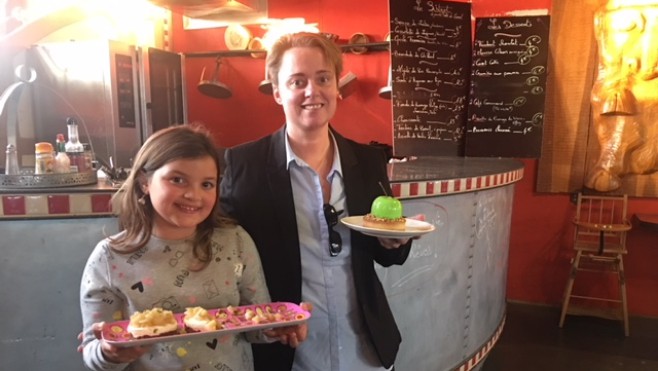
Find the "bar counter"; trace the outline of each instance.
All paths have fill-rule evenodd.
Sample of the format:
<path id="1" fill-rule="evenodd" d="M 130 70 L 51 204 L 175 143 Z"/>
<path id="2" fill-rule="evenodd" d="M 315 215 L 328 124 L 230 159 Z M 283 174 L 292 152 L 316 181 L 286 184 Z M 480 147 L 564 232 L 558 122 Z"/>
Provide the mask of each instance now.
<path id="1" fill-rule="evenodd" d="M 423 214 L 437 229 L 416 241 L 405 265 L 386 268 L 376 267 L 388 296 L 403 338 L 396 365 L 398 370 L 477 370 L 497 340 L 504 325 L 507 260 L 514 185 L 524 175 L 521 161 L 507 159 L 422 157 L 414 160 L 389 165 L 393 193 L 402 200 L 406 215 Z M 112 217 L 109 201 L 116 189 L 102 179 L 95 185 L 46 189 L 0 190 L 0 250 L 3 258 L 0 264 L 0 297 L 5 298 L 0 305 L 0 317 L 5 318 L 0 339 L 0 370 L 85 370 L 75 350 L 78 344 L 76 337 L 82 326 L 78 298 L 81 272 L 89 254 L 99 239 L 116 232 L 116 220 Z"/>
<path id="2" fill-rule="evenodd" d="M 523 163 L 517 160 L 489 158 L 458 158 L 422 157 L 412 161 L 391 164 L 389 168 L 394 195 L 402 200 L 405 216 L 424 214 L 427 221 L 437 229 L 415 241 L 408 259 L 404 265 L 387 268 L 376 267 L 386 291 L 403 338 L 396 364 L 396 370 L 453 370 L 464 371 L 480 369 L 487 355 L 499 338 L 505 322 L 507 265 L 514 186 L 523 176 Z"/>

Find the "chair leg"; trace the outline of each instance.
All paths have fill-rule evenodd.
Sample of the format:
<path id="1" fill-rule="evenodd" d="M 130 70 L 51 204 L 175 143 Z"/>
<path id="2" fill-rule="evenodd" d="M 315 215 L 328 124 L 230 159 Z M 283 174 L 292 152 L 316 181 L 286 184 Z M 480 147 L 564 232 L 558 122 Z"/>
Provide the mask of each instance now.
<path id="1" fill-rule="evenodd" d="M 566 315 L 570 300 L 570 298 L 574 283 L 580 260 L 582 252 L 578 251 L 573 261 L 571 268 L 570 273 L 567 284 L 565 288 L 559 324 L 559 327 L 562 328 L 565 320 Z"/>
<path id="2" fill-rule="evenodd" d="M 627 298 L 625 280 L 625 274 L 623 264 L 623 258 L 621 254 L 618 257 L 618 268 L 619 282 L 622 305 L 622 310 L 624 330 L 625 336 L 629 336 L 629 323 L 627 303 Z"/>

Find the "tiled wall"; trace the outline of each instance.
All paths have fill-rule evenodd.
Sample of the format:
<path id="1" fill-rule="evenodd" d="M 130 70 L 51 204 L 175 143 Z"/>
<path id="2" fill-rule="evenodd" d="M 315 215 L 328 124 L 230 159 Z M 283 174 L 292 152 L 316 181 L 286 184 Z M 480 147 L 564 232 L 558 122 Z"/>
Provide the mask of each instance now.
<path id="1" fill-rule="evenodd" d="M 112 215 L 110 201 L 113 193 L 105 192 L 73 193 L 47 193 L 25 194 L 18 193 L 14 194 L 4 194 L 0 195 L 0 219 L 48 218 L 96 216 L 105 216 Z"/>

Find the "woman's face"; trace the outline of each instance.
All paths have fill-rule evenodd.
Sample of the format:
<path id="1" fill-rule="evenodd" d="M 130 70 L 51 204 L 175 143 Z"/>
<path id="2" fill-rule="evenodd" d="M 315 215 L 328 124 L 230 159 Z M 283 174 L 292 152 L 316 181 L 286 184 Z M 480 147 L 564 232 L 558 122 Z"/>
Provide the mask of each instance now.
<path id="1" fill-rule="evenodd" d="M 204 221 L 211 213 L 217 201 L 217 167 L 212 157 L 206 156 L 201 158 L 176 160 L 168 163 L 156 170 L 147 181 L 146 190 L 155 211 L 152 234 L 165 239 L 182 239 L 193 235 L 198 224 Z"/>
<path id="2" fill-rule="evenodd" d="M 336 109 L 338 94 L 337 80 L 334 67 L 326 61 L 320 49 L 313 47 L 295 47 L 286 51 L 283 55 L 278 75 L 278 84 L 273 87 L 273 94 L 277 103 L 283 106 L 287 124 L 295 129 L 307 130 L 325 126 L 333 116 Z"/>

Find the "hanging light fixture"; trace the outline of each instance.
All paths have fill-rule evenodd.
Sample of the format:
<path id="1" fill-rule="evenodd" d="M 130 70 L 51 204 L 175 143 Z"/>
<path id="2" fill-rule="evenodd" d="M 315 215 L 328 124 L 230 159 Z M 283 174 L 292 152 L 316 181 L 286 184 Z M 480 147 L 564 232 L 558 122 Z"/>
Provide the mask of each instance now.
<path id="1" fill-rule="evenodd" d="M 219 71 L 221 63 L 221 58 L 218 57 L 216 60 L 216 64 L 215 69 L 212 76 L 210 80 L 204 79 L 205 71 L 205 66 L 202 72 L 200 80 L 197 86 L 198 90 L 203 94 L 210 97 L 220 99 L 227 99 L 231 97 L 232 93 L 229 87 L 219 81 Z"/>

